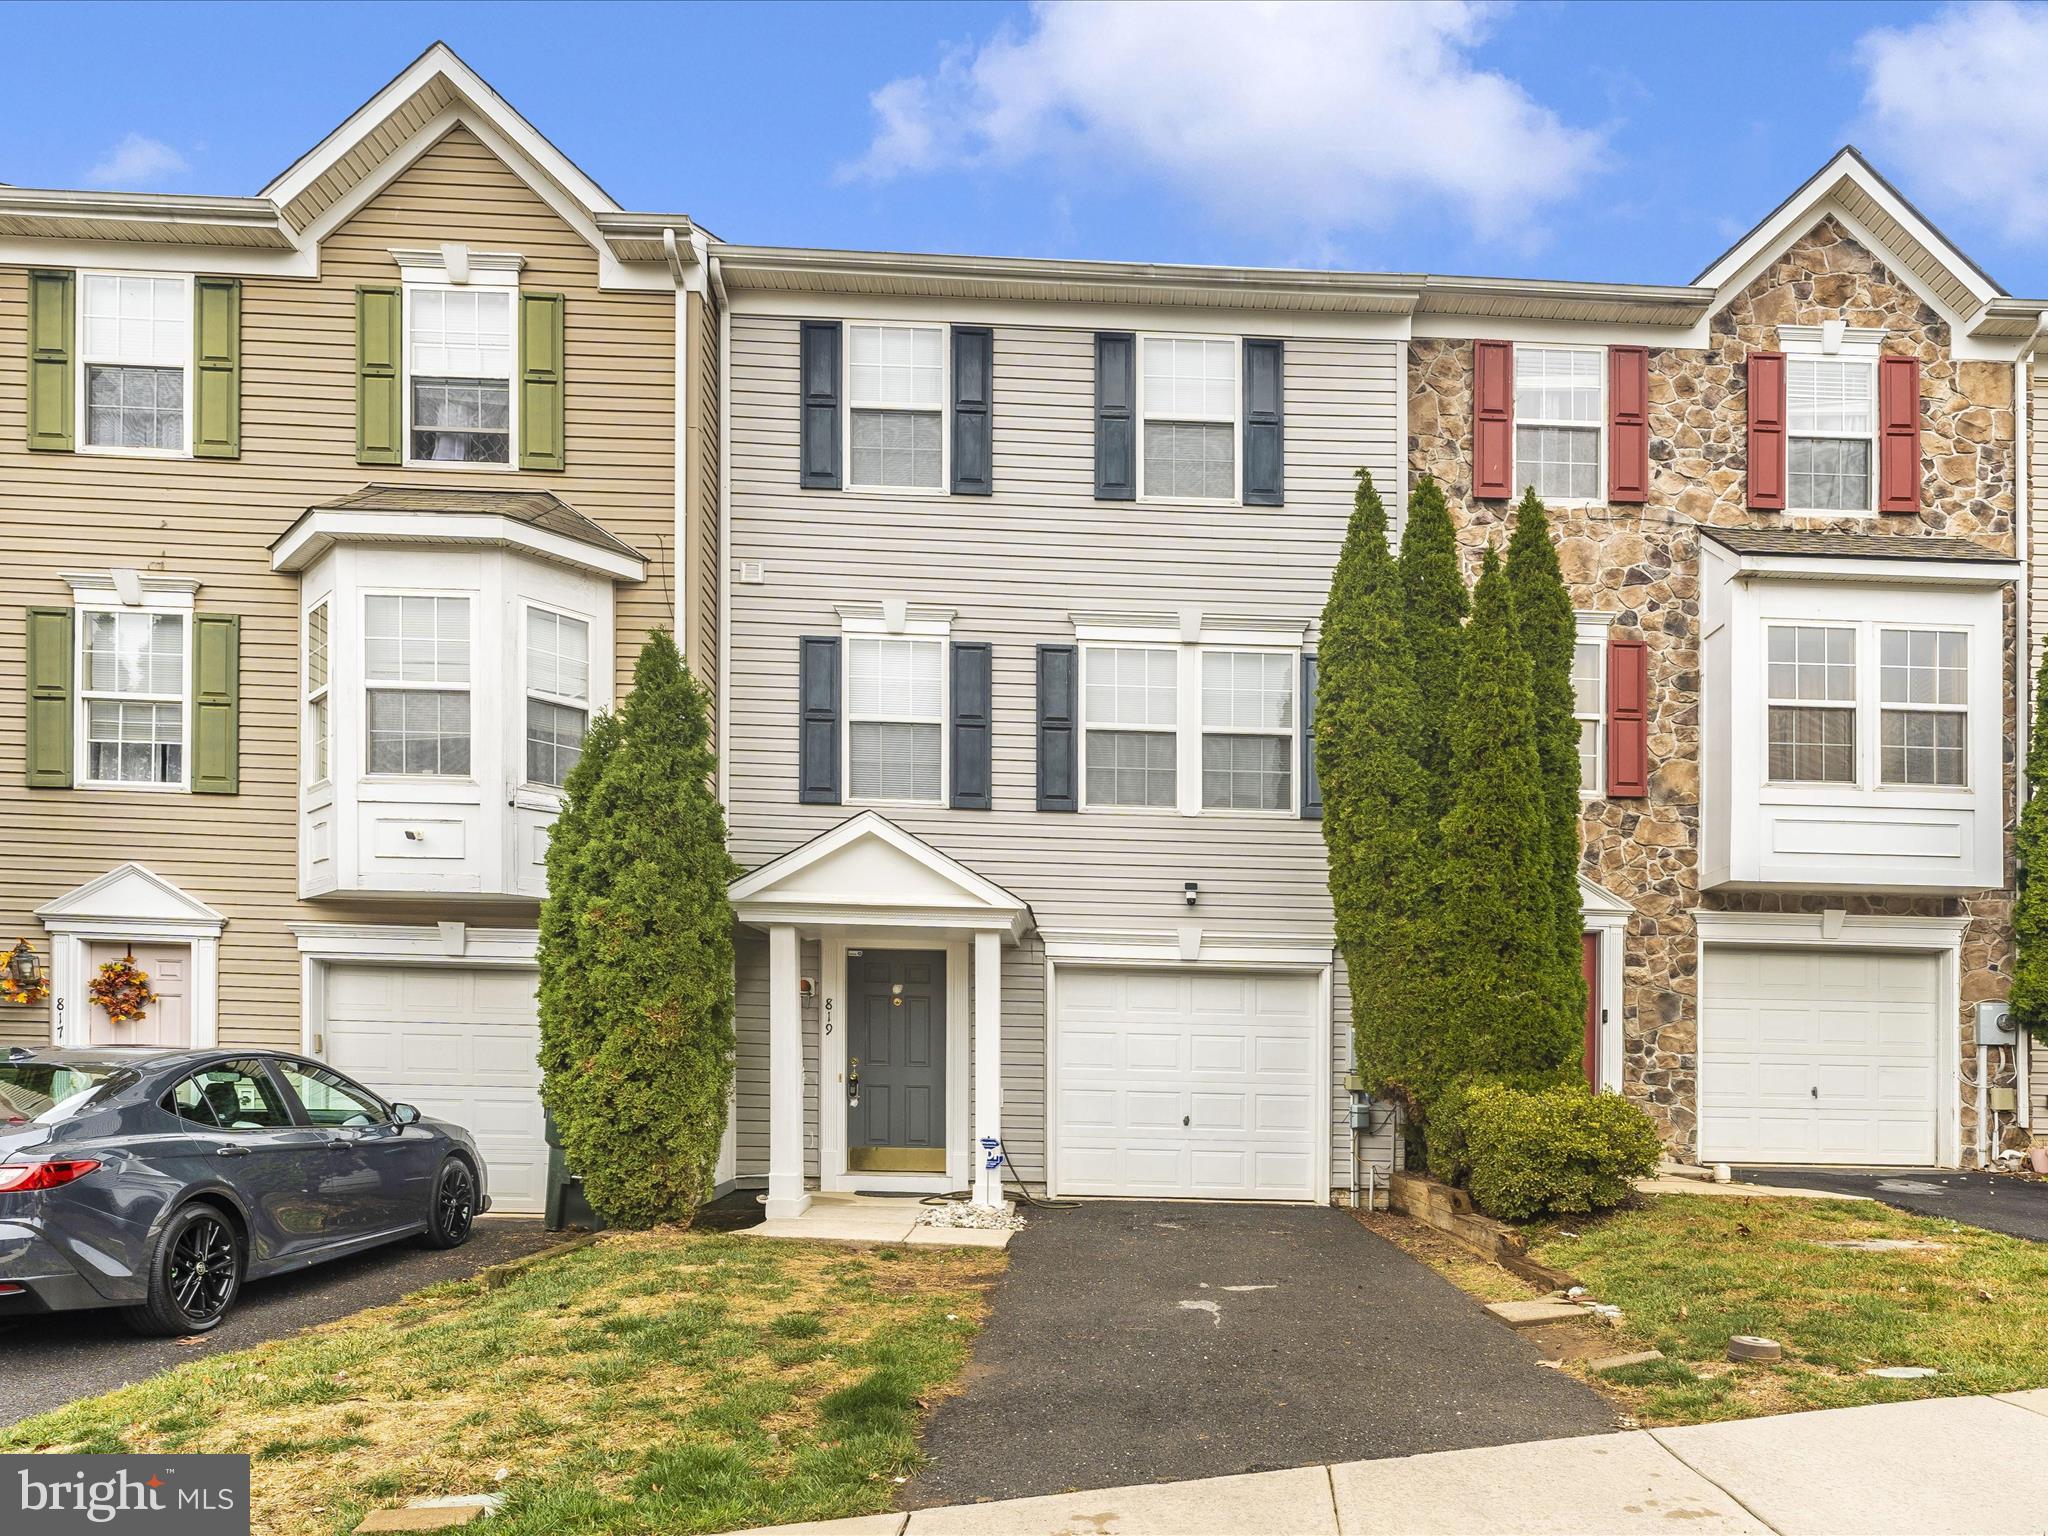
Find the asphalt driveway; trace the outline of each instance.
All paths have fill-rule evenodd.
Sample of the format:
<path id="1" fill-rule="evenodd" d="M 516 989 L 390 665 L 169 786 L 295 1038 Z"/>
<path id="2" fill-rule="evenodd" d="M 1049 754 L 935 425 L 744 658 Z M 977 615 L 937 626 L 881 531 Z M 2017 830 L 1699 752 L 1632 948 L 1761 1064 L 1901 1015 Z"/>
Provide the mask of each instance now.
<path id="1" fill-rule="evenodd" d="M 0 1424 L 7 1424 L 141 1380 L 193 1359 L 252 1346 L 387 1303 L 428 1285 L 463 1277 L 562 1241 L 562 1234 L 546 1232 L 538 1218 L 489 1217 L 478 1221 L 469 1242 L 453 1250 L 433 1251 L 402 1243 L 249 1285 L 228 1320 L 212 1333 L 187 1339 L 144 1338 L 131 1333 L 116 1311 L 64 1313 L 0 1323 Z"/>
<path id="2" fill-rule="evenodd" d="M 1538 1365 L 1538 1348 L 1492 1319 L 1463 1292 L 1334 1208 L 1102 1201 L 1066 1211 L 1028 1212 L 960 1394 L 939 1404 L 921 1441 L 933 1463 L 903 1490 L 903 1504 L 914 1508 L 1606 1432 L 1616 1428 L 1614 1409 L 1583 1383 Z"/>
<path id="3" fill-rule="evenodd" d="M 1740 1169 L 1736 1177 L 1744 1182 L 1808 1188 L 1868 1197 L 1915 1213 L 1959 1222 L 2038 1242 L 2048 1242 L 2048 1182 L 1992 1173 L 1926 1169 L 1858 1170 L 1782 1167 Z"/>

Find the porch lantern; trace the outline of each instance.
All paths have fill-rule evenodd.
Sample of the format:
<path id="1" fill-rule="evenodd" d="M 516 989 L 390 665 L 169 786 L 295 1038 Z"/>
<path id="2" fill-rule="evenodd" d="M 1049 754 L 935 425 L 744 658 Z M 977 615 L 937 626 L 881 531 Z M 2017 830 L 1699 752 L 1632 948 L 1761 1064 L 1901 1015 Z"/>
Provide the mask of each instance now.
<path id="1" fill-rule="evenodd" d="M 35 989 L 43 978 L 43 963 L 26 939 L 20 939 L 8 956 L 6 966 L 9 979 L 24 990 Z"/>

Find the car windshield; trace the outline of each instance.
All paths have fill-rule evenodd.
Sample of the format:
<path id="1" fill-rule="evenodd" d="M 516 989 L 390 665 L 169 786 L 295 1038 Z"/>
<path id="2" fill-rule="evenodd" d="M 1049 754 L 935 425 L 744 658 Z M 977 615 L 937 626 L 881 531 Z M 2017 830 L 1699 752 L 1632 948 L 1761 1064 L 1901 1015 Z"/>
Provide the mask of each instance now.
<path id="1" fill-rule="evenodd" d="M 139 1080 L 133 1069 L 109 1063 L 0 1062 L 0 1125 L 51 1124 L 73 1116 Z"/>

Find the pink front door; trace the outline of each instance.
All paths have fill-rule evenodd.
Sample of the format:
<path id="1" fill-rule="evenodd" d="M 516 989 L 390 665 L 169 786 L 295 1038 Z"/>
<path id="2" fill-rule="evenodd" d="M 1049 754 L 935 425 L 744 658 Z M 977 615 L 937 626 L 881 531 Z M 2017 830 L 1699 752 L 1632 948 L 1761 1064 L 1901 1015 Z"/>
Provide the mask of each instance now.
<path id="1" fill-rule="evenodd" d="M 132 949 L 135 965 L 147 974 L 149 988 L 157 995 L 140 1020 L 114 1024 L 98 1004 L 89 1004 L 88 1042 L 95 1045 L 186 1046 L 190 1044 L 188 1005 L 191 950 L 187 944 L 137 944 Z M 88 945 L 86 979 L 90 985 L 102 964 L 128 956 L 131 947 L 123 942 L 97 942 Z"/>
<path id="2" fill-rule="evenodd" d="M 1585 1072 L 1589 1087 L 1595 1091 L 1599 1091 L 1598 1044 L 1600 1005 L 1598 982 L 1600 935 L 1595 932 L 1584 932 L 1582 936 L 1582 966 L 1587 998 L 1583 1055 Z"/>

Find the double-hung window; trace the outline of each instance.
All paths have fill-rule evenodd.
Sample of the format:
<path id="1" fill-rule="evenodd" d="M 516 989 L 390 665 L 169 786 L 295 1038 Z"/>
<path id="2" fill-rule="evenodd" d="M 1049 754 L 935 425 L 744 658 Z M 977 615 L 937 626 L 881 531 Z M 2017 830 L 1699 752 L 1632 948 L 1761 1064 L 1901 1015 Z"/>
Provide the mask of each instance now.
<path id="1" fill-rule="evenodd" d="M 940 804 L 945 780 L 944 668 L 946 643 L 939 639 L 851 636 L 846 643 L 847 771 L 849 799 Z"/>
<path id="2" fill-rule="evenodd" d="M 852 324 L 847 327 L 847 381 L 851 486 L 871 488 L 938 490 L 945 486 L 944 414 L 945 398 L 945 332 L 942 327 Z"/>
<path id="3" fill-rule="evenodd" d="M 1767 627 L 1767 776 L 1776 783 L 1854 784 L 1857 780 L 1857 725 L 1856 634 L 1853 628 L 1829 625 L 1774 624 Z"/>
<path id="4" fill-rule="evenodd" d="M 512 458 L 512 382 L 514 363 L 514 291 L 503 287 L 410 285 L 404 290 L 411 461 L 509 465 Z"/>
<path id="5" fill-rule="evenodd" d="M 1178 653 L 1175 649 L 1128 646 L 1088 646 L 1083 657 L 1083 696 L 1085 796 L 1089 806 L 1173 809 L 1177 803 Z"/>
<path id="6" fill-rule="evenodd" d="M 192 351 L 192 289 L 186 277 L 84 273 L 79 284 L 79 369 L 85 446 L 138 452 L 183 453 L 187 450 L 187 389 Z"/>
<path id="7" fill-rule="evenodd" d="M 581 754 L 590 714 L 590 642 L 588 622 L 539 607 L 526 608 L 526 777 L 529 783 L 557 787 L 564 785 Z"/>
<path id="8" fill-rule="evenodd" d="M 1605 792 L 1606 640 L 1604 621 L 1595 628 L 1583 621 L 1574 644 L 1572 664 L 1573 711 L 1579 734 L 1578 751 L 1581 776 L 1580 789 L 1582 795 L 1599 796 Z"/>
<path id="9" fill-rule="evenodd" d="M 1140 494 L 1149 498 L 1229 502 L 1237 498 L 1238 378 L 1238 340 L 1147 336 L 1140 339 L 1139 404 L 1142 437 Z"/>
<path id="10" fill-rule="evenodd" d="M 1963 787 L 1967 784 L 1968 692 L 1968 636 L 1961 632 L 1930 629 L 1884 628 L 1879 633 L 1880 722 L 1879 729 L 1880 783 L 1887 786 Z"/>
<path id="11" fill-rule="evenodd" d="M 181 613 L 84 609 L 80 614 L 80 697 L 84 723 L 84 781 L 92 784 L 129 786 L 146 785 L 182 787 L 186 780 L 186 678 L 187 618 Z"/>
<path id="12" fill-rule="evenodd" d="M 1841 356 L 1804 356 L 1790 355 L 1786 362 L 1787 462 L 1786 505 L 1797 511 L 1870 512 L 1874 506 L 1877 362 L 1873 359 Z"/>
<path id="13" fill-rule="evenodd" d="M 1601 495 L 1604 349 L 1517 345 L 1514 349 L 1515 485 L 1532 486 L 1545 501 L 1592 501 Z"/>
<path id="14" fill-rule="evenodd" d="M 309 784 L 326 783 L 331 773 L 330 656 L 329 603 L 323 600 L 308 611 L 305 627 L 305 749 Z"/>
<path id="15" fill-rule="evenodd" d="M 369 774 L 467 777 L 471 772 L 471 670 L 470 599 L 460 596 L 410 595 L 368 595 L 364 601 L 364 654 Z"/>
<path id="16" fill-rule="evenodd" d="M 1299 658 L 1289 653 L 1208 649 L 1202 652 L 1202 805 L 1204 809 L 1286 811 L 1292 806 L 1292 764 L 1295 748 L 1294 681 Z"/>

